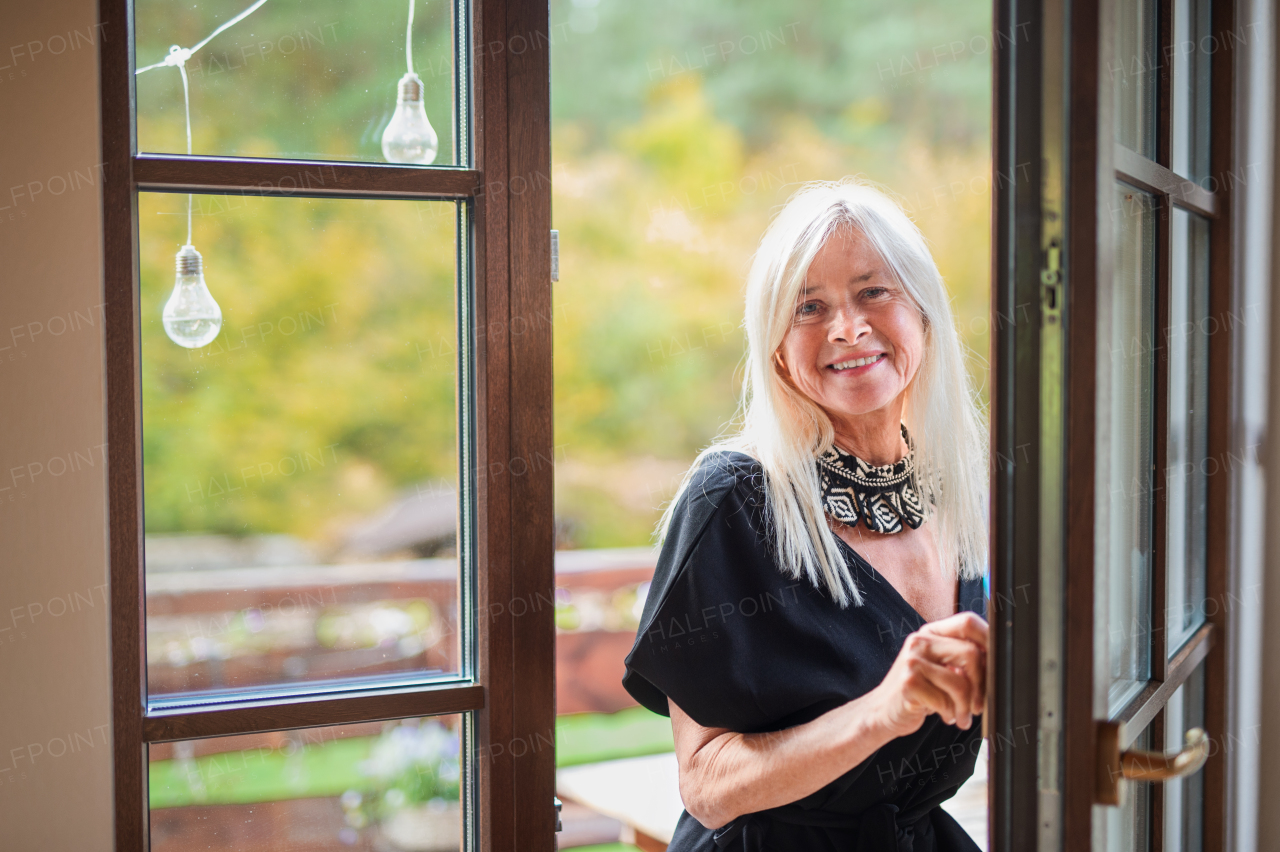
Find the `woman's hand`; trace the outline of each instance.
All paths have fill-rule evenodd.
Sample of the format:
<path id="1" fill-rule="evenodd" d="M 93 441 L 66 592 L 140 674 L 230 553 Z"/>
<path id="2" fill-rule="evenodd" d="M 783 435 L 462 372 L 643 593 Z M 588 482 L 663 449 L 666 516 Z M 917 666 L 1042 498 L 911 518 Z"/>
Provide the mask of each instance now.
<path id="1" fill-rule="evenodd" d="M 973 716 L 981 713 L 985 703 L 988 624 L 974 613 L 965 612 L 927 624 L 907 637 L 893 665 L 883 681 L 872 693 L 879 716 L 894 737 L 905 736 L 918 730 L 928 715 L 936 713 L 946 722 L 967 730 L 971 725 Z"/>

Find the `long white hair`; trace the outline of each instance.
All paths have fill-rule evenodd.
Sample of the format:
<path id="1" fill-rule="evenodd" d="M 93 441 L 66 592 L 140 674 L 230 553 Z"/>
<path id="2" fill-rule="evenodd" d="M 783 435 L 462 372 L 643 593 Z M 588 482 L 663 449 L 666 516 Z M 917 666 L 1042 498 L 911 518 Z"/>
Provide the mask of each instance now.
<path id="1" fill-rule="evenodd" d="M 748 345 L 738 429 L 701 453 L 663 516 L 658 532 L 665 539 L 673 508 L 706 455 L 731 449 L 758 459 L 764 471 L 769 526 L 780 568 L 792 578 L 807 578 L 816 588 L 825 588 L 840 605 L 863 602 L 824 514 L 815 458 L 832 446 L 834 431 L 827 413 L 783 379 L 774 357 L 790 329 L 811 261 L 834 232 L 852 227 L 876 249 L 919 310 L 926 330 L 923 360 L 907 389 L 903 417 L 915 445 L 917 475 L 926 507 L 932 502 L 930 522 L 945 572 L 971 579 L 982 576 L 987 558 L 987 447 L 985 423 L 964 365 L 964 357 L 944 283 L 921 232 L 896 203 L 866 182 L 848 177 L 842 181 L 808 183 L 789 199 L 765 232 L 748 275 L 744 323 Z"/>

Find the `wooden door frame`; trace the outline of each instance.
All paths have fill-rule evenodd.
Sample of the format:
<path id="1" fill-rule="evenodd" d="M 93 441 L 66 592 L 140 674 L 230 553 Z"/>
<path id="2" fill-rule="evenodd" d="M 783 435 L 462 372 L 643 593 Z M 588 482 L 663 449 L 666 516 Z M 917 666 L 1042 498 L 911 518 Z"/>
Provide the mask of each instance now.
<path id="1" fill-rule="evenodd" d="M 1040 745 L 1037 740 L 1041 719 L 1042 657 L 1040 618 L 1047 578 L 1042 570 L 1042 538 L 1052 534 L 1054 499 L 1045 500 L 1042 468 L 1057 466 L 1043 440 L 1046 359 L 1044 327 L 1044 185 L 1047 162 L 1044 116 L 1061 83 L 1047 78 L 1045 47 L 1063 5 L 1057 0 L 996 0 L 993 20 L 995 34 L 1018 33 L 1018 38 L 996 40 L 993 75 L 992 333 L 991 522 L 989 703 L 987 717 L 990 768 L 988 834 L 991 852 L 1021 852 L 1039 847 L 1041 802 Z"/>
<path id="2" fill-rule="evenodd" d="M 554 807 L 555 672 L 553 470 L 538 460 L 553 459 L 551 317 L 550 84 L 548 4 L 524 0 L 476 0 L 476 162 L 483 178 L 476 202 L 477 229 L 476 256 L 477 330 L 489 343 L 477 348 L 476 471 L 511 470 L 518 459 L 524 475 L 483 476 L 477 489 L 478 523 L 478 619 L 488 625 L 478 631 L 479 677 L 486 690 L 486 707 L 476 715 L 485 770 L 480 772 L 479 849 L 484 850 L 553 849 L 556 818 Z"/>
<path id="3" fill-rule="evenodd" d="M 474 72 L 458 108 L 470 108 L 474 167 L 424 169 L 355 163 L 324 163 L 331 182 L 301 193 L 280 188 L 298 186 L 299 161 L 137 155 L 134 128 L 133 19 L 129 0 L 99 0 L 99 26 L 127 36 L 103 41 L 100 56 L 102 123 L 105 311 L 113 711 L 114 847 L 121 852 L 148 849 L 147 742 L 460 712 L 474 713 L 467 730 L 476 848 L 481 850 L 554 849 L 554 572 L 550 254 L 549 20 L 547 4 L 512 0 L 473 0 L 469 17 L 469 50 L 461 51 Z M 441 684 L 373 690 L 350 697 L 324 695 L 262 707 L 230 706 L 209 712 L 147 713 L 146 685 L 139 315 L 136 202 L 138 189 L 332 197 L 450 199 L 466 202 L 470 234 L 460 234 L 460 263 L 472 267 L 474 287 L 458 296 L 470 304 L 474 325 L 459 330 L 476 355 L 462 370 L 460 405 L 474 405 L 472 456 L 463 460 L 474 491 L 473 553 L 474 596 L 464 590 L 459 613 L 474 631 L 464 645 L 463 677 Z"/>

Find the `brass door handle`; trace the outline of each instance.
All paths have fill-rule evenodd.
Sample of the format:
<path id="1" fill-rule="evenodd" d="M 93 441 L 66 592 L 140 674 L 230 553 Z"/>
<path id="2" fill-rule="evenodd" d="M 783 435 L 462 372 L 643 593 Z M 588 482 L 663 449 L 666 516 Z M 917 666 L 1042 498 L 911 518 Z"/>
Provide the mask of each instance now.
<path id="1" fill-rule="evenodd" d="M 1098 753 L 1095 803 L 1105 805 L 1120 805 L 1123 800 L 1123 779 L 1146 781 L 1163 781 L 1185 777 L 1201 769 L 1209 756 L 1210 738 L 1202 728 L 1192 728 L 1185 733 L 1185 747 L 1179 752 L 1172 754 L 1134 749 L 1120 751 L 1121 724 L 1113 722 L 1098 722 Z"/>
<path id="2" fill-rule="evenodd" d="M 1199 770 L 1207 760 L 1209 753 L 1209 737 L 1202 728 L 1192 728 L 1185 733 L 1185 749 L 1173 755 L 1139 750 L 1127 750 L 1121 754 L 1121 770 L 1125 778 L 1148 781 L 1162 781 L 1185 777 Z"/>

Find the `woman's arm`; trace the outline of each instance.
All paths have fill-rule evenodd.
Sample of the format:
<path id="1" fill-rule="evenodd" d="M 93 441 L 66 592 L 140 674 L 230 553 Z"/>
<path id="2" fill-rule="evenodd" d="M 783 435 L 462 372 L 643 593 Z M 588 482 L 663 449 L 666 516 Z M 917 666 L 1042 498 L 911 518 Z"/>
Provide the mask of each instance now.
<path id="1" fill-rule="evenodd" d="M 875 689 L 804 724 L 777 732 L 745 734 L 699 725 L 670 700 L 669 706 L 680 773 L 680 791 L 687 811 L 704 826 L 717 829 L 738 816 L 794 802 L 826 786 L 893 739 L 916 731 L 929 714 L 936 712 L 948 723 L 968 729 L 984 704 L 987 624 L 972 613 L 965 613 L 931 623 L 909 636 L 884 681 Z"/>
<path id="2" fill-rule="evenodd" d="M 886 726 L 880 724 L 867 709 L 870 693 L 802 725 L 772 733 L 743 734 L 699 725 L 671 701 L 669 705 L 680 775 L 680 795 L 689 813 L 707 828 L 719 828 L 740 815 L 787 804 L 807 796 L 839 777 L 893 738 Z"/>

